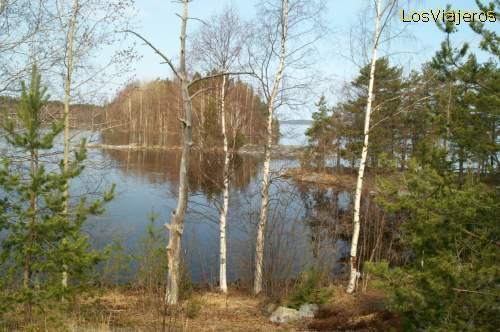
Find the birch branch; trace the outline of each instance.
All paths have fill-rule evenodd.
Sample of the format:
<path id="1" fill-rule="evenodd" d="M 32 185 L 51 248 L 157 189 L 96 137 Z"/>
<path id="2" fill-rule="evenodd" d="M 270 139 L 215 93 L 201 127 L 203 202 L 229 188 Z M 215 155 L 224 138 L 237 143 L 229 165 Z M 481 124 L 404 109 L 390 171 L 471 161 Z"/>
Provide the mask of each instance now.
<path id="1" fill-rule="evenodd" d="M 180 80 L 180 76 L 171 60 L 144 37 L 138 33 L 131 30 L 125 30 L 122 32 L 129 33 L 130 33 L 134 35 L 140 39 L 156 52 L 160 57 L 164 59 L 171 69 L 176 77 Z"/>

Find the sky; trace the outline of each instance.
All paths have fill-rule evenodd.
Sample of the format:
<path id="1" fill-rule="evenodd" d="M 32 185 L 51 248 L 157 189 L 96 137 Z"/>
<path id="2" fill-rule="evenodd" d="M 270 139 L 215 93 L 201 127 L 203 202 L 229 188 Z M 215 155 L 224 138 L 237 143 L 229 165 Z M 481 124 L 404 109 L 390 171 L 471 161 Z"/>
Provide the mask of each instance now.
<path id="1" fill-rule="evenodd" d="M 315 45 L 316 53 L 313 70 L 320 72 L 322 77 L 321 82 L 315 89 L 313 99 L 324 93 L 331 105 L 341 98 L 341 88 L 356 76 L 362 58 L 359 52 L 351 52 L 351 40 L 357 41 L 361 38 L 355 33 L 362 21 L 369 27 L 373 27 L 373 19 L 362 17 L 369 0 L 326 0 L 326 9 L 324 13 L 324 20 L 328 30 L 325 38 Z M 390 55 L 392 64 L 402 66 L 406 72 L 412 69 L 418 69 L 422 63 L 428 61 L 438 49 L 445 36 L 432 21 L 428 23 L 421 22 L 407 23 L 399 21 L 400 10 L 391 27 L 392 31 L 403 32 L 400 37 L 381 46 L 380 56 Z M 175 15 L 181 11 L 181 5 L 170 0 L 136 0 L 136 9 L 130 13 L 135 29 L 153 43 L 156 47 L 176 61 L 179 47 L 180 19 Z M 233 6 L 242 19 L 249 20 L 254 18 L 259 0 L 195 0 L 190 3 L 190 16 L 210 22 L 210 17 L 222 11 L 225 6 Z M 136 51 L 142 56 L 134 65 L 136 79 L 141 81 L 171 77 L 169 69 L 153 51 L 139 42 Z M 478 10 L 474 0 L 414 0 L 403 2 L 402 8 L 407 12 L 446 8 L 447 3 L 451 3 L 454 10 Z M 471 46 L 471 50 L 476 53 L 480 39 L 467 25 L 463 23 L 457 26 L 458 32 L 453 35 L 453 42 L 457 45 L 467 41 Z M 310 102 L 302 109 L 280 117 L 288 119 L 309 119 L 315 103 Z M 188 35 L 199 29 L 202 23 L 190 19 L 188 26 Z M 486 23 L 488 28 L 499 31 L 499 21 L 495 23 Z M 354 56 L 358 61 L 350 60 Z"/>

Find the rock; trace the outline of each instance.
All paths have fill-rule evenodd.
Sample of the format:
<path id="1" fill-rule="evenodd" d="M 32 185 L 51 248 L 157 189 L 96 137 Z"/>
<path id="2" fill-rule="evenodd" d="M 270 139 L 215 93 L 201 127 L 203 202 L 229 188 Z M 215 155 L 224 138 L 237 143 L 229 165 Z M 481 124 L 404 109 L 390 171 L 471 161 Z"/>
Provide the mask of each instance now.
<path id="1" fill-rule="evenodd" d="M 270 321 L 276 323 L 285 323 L 297 320 L 301 318 L 299 311 L 294 309 L 281 306 L 280 306 L 273 312 L 270 318 Z"/>
<path id="2" fill-rule="evenodd" d="M 301 305 L 299 309 L 299 314 L 301 318 L 313 318 L 316 313 L 318 312 L 319 308 L 320 307 L 316 304 L 311 304 L 308 303 Z"/>
<path id="3" fill-rule="evenodd" d="M 270 315 L 275 311 L 278 306 L 276 303 L 271 302 L 269 303 L 268 303 L 262 307 L 262 311 L 267 314 Z"/>

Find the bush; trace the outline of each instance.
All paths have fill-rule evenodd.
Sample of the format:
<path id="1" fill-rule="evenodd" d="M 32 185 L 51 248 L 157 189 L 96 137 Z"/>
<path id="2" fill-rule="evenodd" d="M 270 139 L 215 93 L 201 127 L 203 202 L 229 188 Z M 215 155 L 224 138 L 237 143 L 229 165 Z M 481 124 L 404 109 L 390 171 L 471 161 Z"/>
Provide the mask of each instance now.
<path id="1" fill-rule="evenodd" d="M 194 298 L 189 300 L 186 303 L 185 309 L 185 313 L 188 318 L 193 319 L 197 317 L 201 311 L 204 305 L 204 301 L 198 298 Z"/>
<path id="2" fill-rule="evenodd" d="M 498 218 L 500 214 L 500 191 L 496 188 L 487 187 L 469 179 L 462 184 L 454 179 L 454 174 L 443 176 L 428 167 L 413 167 L 404 175 L 406 180 L 397 182 L 395 188 L 400 188 L 403 182 L 406 186 L 398 190 L 384 190 L 387 197 L 380 201 L 386 210 L 396 214 L 404 220 L 400 230 L 402 243 L 411 254 L 410 259 L 403 266 L 392 266 L 387 262 L 365 265 L 365 269 L 375 275 L 375 285 L 385 289 L 388 307 L 401 315 L 405 331 L 493 331 L 499 327 L 498 287 L 499 283 Z"/>
<path id="3" fill-rule="evenodd" d="M 307 303 L 324 304 L 332 295 L 332 290 L 322 286 L 322 273 L 316 268 L 309 268 L 302 273 L 290 296 L 287 298 L 286 302 L 287 306 L 297 309 L 303 304 Z"/>
<path id="4" fill-rule="evenodd" d="M 184 260 L 185 259 L 182 259 L 181 264 L 180 274 L 179 287 L 179 299 L 182 300 L 187 300 L 191 298 L 193 291 L 193 286 L 191 273 L 188 266 L 186 264 Z"/>
<path id="5" fill-rule="evenodd" d="M 156 293 L 160 289 L 166 284 L 167 261 L 166 258 L 165 248 L 167 244 L 167 239 L 165 235 L 164 228 L 157 225 L 157 221 L 159 217 L 158 213 L 151 212 L 149 215 L 149 223 L 146 229 L 146 236 L 141 239 L 141 247 L 138 254 L 135 258 L 138 264 L 138 269 L 137 273 L 139 284 L 143 286 L 147 291 Z"/>

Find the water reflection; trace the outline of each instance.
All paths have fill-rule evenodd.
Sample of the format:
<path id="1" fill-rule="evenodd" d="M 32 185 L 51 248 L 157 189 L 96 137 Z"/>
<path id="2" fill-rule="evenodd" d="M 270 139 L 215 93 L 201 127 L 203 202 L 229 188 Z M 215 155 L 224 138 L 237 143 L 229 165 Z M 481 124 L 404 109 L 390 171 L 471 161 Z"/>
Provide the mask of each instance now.
<path id="1" fill-rule="evenodd" d="M 271 197 L 266 248 L 265 273 L 268 289 L 279 288 L 284 279 L 294 275 L 308 265 L 316 264 L 333 273 L 338 268 L 337 259 L 343 255 L 344 220 L 348 217 L 350 205 L 350 193 L 314 186 L 305 186 L 280 177 L 275 172 L 270 190 Z M 107 182 L 117 182 L 118 195 L 110 204 L 106 215 L 90 224 L 89 229 L 96 246 L 103 246 L 115 238 L 121 239 L 127 252 L 136 252 L 139 247 L 140 238 L 144 236 L 150 211 L 156 211 L 159 216 L 159 225 L 169 221 L 170 213 L 175 207 L 179 173 L 180 151 L 174 150 L 95 150 L 93 157 L 107 162 L 110 168 L 99 170 Z M 217 280 L 218 242 L 218 217 L 221 200 L 223 155 L 219 153 L 193 151 L 190 165 L 189 202 L 183 239 L 184 254 L 194 282 L 213 282 Z M 235 157 L 232 163 L 231 192 L 228 219 L 228 279 L 250 282 L 252 278 L 255 233 L 260 205 L 260 178 L 261 161 L 258 157 L 244 155 Z M 275 171 L 298 165 L 296 161 L 275 160 L 271 163 Z M 127 275 L 133 275 L 133 268 Z"/>
<path id="2" fill-rule="evenodd" d="M 116 162 L 119 169 L 127 175 L 132 175 L 143 179 L 152 184 L 157 184 L 168 183 L 173 187 L 178 186 L 179 178 L 179 170 L 181 155 L 179 150 L 116 150 L 110 149 L 108 150 L 102 150 L 105 156 Z M 224 160 L 224 154 L 212 151 L 208 152 L 193 151 L 191 154 L 191 160 L 189 170 L 189 188 L 191 193 L 201 192 L 210 199 L 221 193 L 223 186 L 222 171 Z M 235 155 L 232 160 L 231 167 L 232 174 L 231 181 L 231 185 L 236 188 L 243 189 L 247 187 L 251 181 L 256 175 L 259 169 L 259 158 L 247 155 Z"/>
<path id="3" fill-rule="evenodd" d="M 337 243 L 338 240 L 347 240 L 344 235 L 346 233 L 345 229 L 345 225 L 350 223 L 350 207 L 351 197 L 349 193 L 345 191 L 341 192 L 335 189 L 321 186 L 299 186 L 301 197 L 304 204 L 304 221 L 310 229 L 310 234 L 314 259 L 320 259 L 319 255 L 323 246 L 328 246 L 332 242 Z"/>

